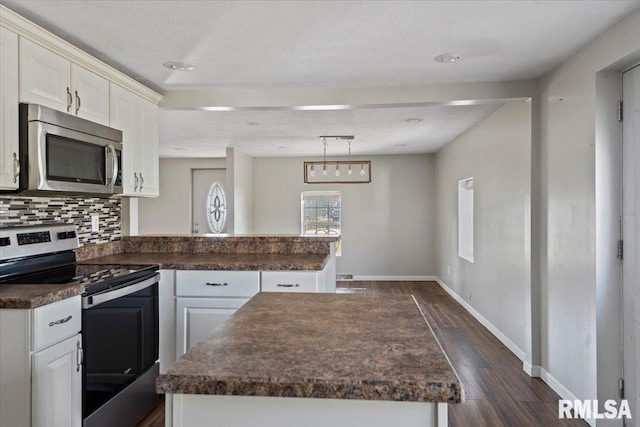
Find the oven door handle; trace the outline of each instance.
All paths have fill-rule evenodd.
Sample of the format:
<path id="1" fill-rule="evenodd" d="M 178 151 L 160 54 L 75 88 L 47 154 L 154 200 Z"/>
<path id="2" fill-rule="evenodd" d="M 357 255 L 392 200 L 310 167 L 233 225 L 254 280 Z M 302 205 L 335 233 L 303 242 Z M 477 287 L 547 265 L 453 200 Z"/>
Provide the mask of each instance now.
<path id="1" fill-rule="evenodd" d="M 156 273 L 151 277 L 147 279 L 129 284 L 127 283 L 116 289 L 107 292 L 86 296 L 82 298 L 82 308 L 85 309 L 91 308 L 101 304 L 139 291 L 159 282 L 160 274 Z"/>

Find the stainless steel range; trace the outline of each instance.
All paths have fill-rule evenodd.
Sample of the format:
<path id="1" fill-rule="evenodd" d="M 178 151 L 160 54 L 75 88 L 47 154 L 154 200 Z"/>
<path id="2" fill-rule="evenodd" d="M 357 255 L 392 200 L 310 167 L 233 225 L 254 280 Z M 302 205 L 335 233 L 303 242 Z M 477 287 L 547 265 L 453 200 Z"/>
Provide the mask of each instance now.
<path id="1" fill-rule="evenodd" d="M 158 404 L 160 398 L 155 391 L 155 381 L 158 374 L 158 289 L 159 275 L 157 266 L 141 265 L 100 265 L 77 263 L 74 250 L 79 247 L 75 225 L 47 225 L 37 226 L 0 228 L 0 286 L 5 283 L 52 284 L 80 283 L 86 290 L 82 297 L 82 331 L 84 355 L 83 368 L 83 417 L 85 426 L 134 426 Z"/>

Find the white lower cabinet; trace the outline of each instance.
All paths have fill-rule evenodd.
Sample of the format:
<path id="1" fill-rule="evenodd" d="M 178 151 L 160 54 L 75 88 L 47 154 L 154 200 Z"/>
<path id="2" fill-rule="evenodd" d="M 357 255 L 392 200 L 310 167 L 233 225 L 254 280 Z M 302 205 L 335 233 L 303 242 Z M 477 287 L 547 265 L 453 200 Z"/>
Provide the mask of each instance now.
<path id="1" fill-rule="evenodd" d="M 311 271 L 262 271 L 262 283 L 261 290 L 264 292 L 305 292 L 309 293 L 324 292 L 324 276 L 321 272 Z"/>
<path id="2" fill-rule="evenodd" d="M 177 356 L 179 357 L 221 325 L 238 309 L 247 302 L 250 298 L 177 298 L 176 307 L 177 317 L 177 335 L 176 339 L 177 347 Z"/>
<path id="3" fill-rule="evenodd" d="M 82 416 L 82 390 L 81 345 L 82 341 L 81 334 L 77 335 L 32 355 L 32 427 L 68 427 L 81 426 Z"/>
<path id="4" fill-rule="evenodd" d="M 0 406 L 0 426 L 65 427 L 80 427 L 82 423 L 81 407 L 82 403 L 82 341 L 80 332 L 81 326 L 81 296 L 77 296 L 34 309 L 0 309 Z"/>
<path id="5" fill-rule="evenodd" d="M 225 322 L 234 312 L 260 291 L 260 271 L 209 271 L 177 270 L 176 278 L 176 357 L 180 357 L 196 344 Z"/>

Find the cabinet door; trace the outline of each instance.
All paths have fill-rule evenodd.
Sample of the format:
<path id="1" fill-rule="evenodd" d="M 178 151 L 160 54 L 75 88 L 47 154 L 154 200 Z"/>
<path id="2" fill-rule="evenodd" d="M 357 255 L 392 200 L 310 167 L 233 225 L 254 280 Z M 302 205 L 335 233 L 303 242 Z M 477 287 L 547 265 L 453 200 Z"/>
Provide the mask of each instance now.
<path id="1" fill-rule="evenodd" d="M 20 101 L 39 104 L 64 112 L 71 113 L 72 103 L 70 76 L 71 62 L 56 54 L 20 36 L 20 74 L 19 89 Z"/>
<path id="2" fill-rule="evenodd" d="M 142 98 L 139 98 L 139 111 L 140 115 L 139 126 L 139 140 L 138 159 L 139 163 L 138 167 L 138 171 L 140 182 L 139 193 L 144 196 L 159 196 L 158 175 L 159 154 L 158 149 L 158 107 L 153 103 Z"/>
<path id="3" fill-rule="evenodd" d="M 108 126 L 109 122 L 109 81 L 75 64 L 71 64 L 71 85 L 74 105 L 72 113 L 80 117 Z"/>
<path id="4" fill-rule="evenodd" d="M 123 131 L 123 195 L 127 196 L 150 197 L 155 197 L 159 195 L 158 178 L 158 106 L 133 93 L 114 84 L 110 84 L 110 126 Z"/>
<path id="5" fill-rule="evenodd" d="M 234 312 L 248 301 L 249 298 L 176 298 L 176 357 L 180 357 L 196 344 L 211 333 L 225 322 Z"/>
<path id="6" fill-rule="evenodd" d="M 81 367 L 79 363 L 79 348 L 81 344 L 81 336 L 79 334 L 60 343 L 38 352 L 32 356 L 32 427 L 80 427 L 82 422 L 81 404 L 82 400 L 81 390 L 82 382 Z"/>
<path id="7" fill-rule="evenodd" d="M 19 170 L 18 155 L 18 71 L 18 35 L 0 26 L 0 189 L 7 189 L 12 190 L 18 188 L 17 174 Z"/>
<path id="8" fill-rule="evenodd" d="M 135 167 L 136 157 L 136 147 L 137 143 L 136 138 L 137 96 L 119 86 L 114 84 L 110 84 L 110 126 L 123 131 L 122 169 L 123 191 L 123 195 L 137 195 L 138 183 L 134 176 L 134 171 L 137 174 Z"/>

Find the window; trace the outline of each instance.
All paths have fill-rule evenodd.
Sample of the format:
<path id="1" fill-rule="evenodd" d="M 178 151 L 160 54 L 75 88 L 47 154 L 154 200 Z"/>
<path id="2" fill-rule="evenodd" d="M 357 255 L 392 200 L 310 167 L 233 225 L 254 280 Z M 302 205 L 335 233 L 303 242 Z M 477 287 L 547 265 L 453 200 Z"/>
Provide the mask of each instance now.
<path id="1" fill-rule="evenodd" d="M 474 263 L 474 211 L 473 207 L 474 187 L 474 179 L 472 177 L 458 181 L 458 214 L 459 226 L 458 230 L 459 244 L 459 256 L 464 259 L 470 262 Z"/>
<path id="2" fill-rule="evenodd" d="M 341 200 L 340 193 L 336 191 L 306 191 L 302 192 L 301 201 L 302 210 L 301 214 L 302 218 L 302 235 L 307 236 L 323 235 L 328 236 L 332 235 L 337 236 L 341 234 Z"/>
<path id="3" fill-rule="evenodd" d="M 207 217 L 210 229 L 213 233 L 220 234 L 224 229 L 226 221 L 226 196 L 221 184 L 218 182 L 214 182 L 209 189 L 207 200 Z"/>

